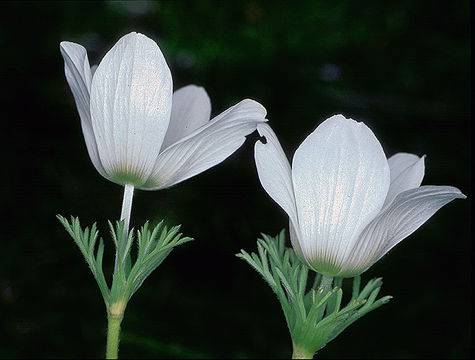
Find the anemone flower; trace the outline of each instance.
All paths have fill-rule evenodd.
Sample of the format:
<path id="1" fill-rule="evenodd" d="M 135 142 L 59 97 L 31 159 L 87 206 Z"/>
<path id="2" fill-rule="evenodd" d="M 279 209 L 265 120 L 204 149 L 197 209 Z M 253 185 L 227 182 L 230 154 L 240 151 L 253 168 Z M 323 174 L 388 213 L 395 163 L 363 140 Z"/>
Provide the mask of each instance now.
<path id="1" fill-rule="evenodd" d="M 295 252 L 314 270 L 328 276 L 349 277 L 361 274 L 397 244 L 416 230 L 444 205 L 457 198 L 465 198 L 458 188 L 447 186 L 420 185 L 424 175 L 424 157 L 406 153 L 399 153 L 387 159 L 381 145 L 371 130 L 363 123 L 348 119 L 341 115 L 336 115 L 323 122 L 303 142 L 295 152 L 291 167 L 272 129 L 266 124 L 258 124 L 259 135 L 266 137 L 266 142 L 257 141 L 255 145 L 255 157 L 259 178 L 263 187 L 288 215 L 291 241 Z"/>
<path id="2" fill-rule="evenodd" d="M 76 103 L 88 152 L 94 166 L 101 175 L 112 182 L 145 190 L 156 190 L 169 187 L 200 173 L 223 161 L 242 145 L 247 135 L 255 130 L 258 123 L 265 121 L 266 111 L 262 105 L 250 99 L 243 100 L 210 120 L 211 104 L 208 96 L 203 88 L 192 85 L 184 87 L 172 93 L 172 77 L 164 57 L 157 44 L 146 36 L 133 32 L 122 37 L 104 57 L 95 70 L 90 67 L 85 47 L 71 42 L 61 42 L 60 49 L 65 62 L 65 74 Z"/>

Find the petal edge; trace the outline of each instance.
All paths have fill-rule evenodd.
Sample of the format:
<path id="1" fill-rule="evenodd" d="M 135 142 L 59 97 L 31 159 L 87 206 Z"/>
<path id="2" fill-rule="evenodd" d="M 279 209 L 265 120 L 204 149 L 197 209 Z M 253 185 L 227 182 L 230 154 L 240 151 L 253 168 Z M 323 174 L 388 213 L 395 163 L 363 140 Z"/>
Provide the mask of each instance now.
<path id="1" fill-rule="evenodd" d="M 352 272 L 360 273 L 364 271 L 376 262 L 396 245 L 415 231 L 431 217 L 441 208 L 453 200 L 458 198 L 463 199 L 467 197 L 458 189 L 450 186 L 439 186 L 428 185 L 413 189 L 408 190 L 399 194 L 388 208 L 387 208 L 364 229 L 357 244 L 351 253 L 347 260 Z"/>
<path id="2" fill-rule="evenodd" d="M 209 97 L 204 88 L 194 85 L 188 85 L 177 90 L 173 93 L 172 100 L 172 106 L 169 126 L 162 145 L 162 150 L 188 135 L 200 127 L 204 125 L 210 120 L 211 104 Z"/>
<path id="3" fill-rule="evenodd" d="M 293 232 L 298 236 L 291 236 L 291 238 L 299 239 L 298 221 L 292 179 L 292 174 L 290 164 L 274 132 L 268 124 L 259 124 L 257 128 L 260 135 L 266 138 L 266 144 L 262 143 L 260 140 L 256 141 L 254 148 L 255 159 L 258 176 L 262 186 L 271 198 L 288 214 L 290 221 L 290 227 L 294 226 Z M 298 244 L 294 244 L 297 241 L 291 240 L 295 249 Z M 292 228 L 290 233 L 292 235 Z"/>
<path id="4" fill-rule="evenodd" d="M 245 136 L 256 130 L 257 124 L 265 121 L 266 110 L 261 104 L 249 99 L 245 99 L 225 111 L 206 124 L 162 151 L 158 157 L 150 177 L 146 183 L 140 188 L 144 190 L 158 190 L 172 186 L 196 175 L 222 162 L 239 148 L 245 142 Z"/>

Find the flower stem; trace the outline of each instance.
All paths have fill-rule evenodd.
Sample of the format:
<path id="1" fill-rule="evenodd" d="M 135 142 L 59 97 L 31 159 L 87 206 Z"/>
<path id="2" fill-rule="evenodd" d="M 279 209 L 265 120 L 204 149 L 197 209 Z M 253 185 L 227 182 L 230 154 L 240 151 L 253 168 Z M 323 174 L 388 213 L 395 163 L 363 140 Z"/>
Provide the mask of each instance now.
<path id="1" fill-rule="evenodd" d="M 117 271 L 119 252 L 124 248 L 127 243 L 130 221 L 134 188 L 134 186 L 130 184 L 126 184 L 124 187 L 124 192 L 121 212 L 120 221 L 124 221 L 124 226 L 122 238 L 118 239 L 119 243 L 118 249 L 116 249 L 115 263 L 114 270 L 114 274 L 116 274 L 118 270 Z M 130 264 L 130 258 L 126 258 L 127 268 Z"/>
<path id="2" fill-rule="evenodd" d="M 134 186 L 130 184 L 126 184 L 124 187 L 124 191 L 122 207 L 121 213 L 120 220 L 124 220 L 124 233 L 127 234 L 129 229 L 131 211 L 132 207 L 132 202 L 134 190 Z"/>
<path id="3" fill-rule="evenodd" d="M 331 290 L 332 286 L 333 278 L 332 276 L 322 275 L 322 276 L 319 288 L 320 289 L 325 293 Z"/>
<path id="4" fill-rule="evenodd" d="M 120 330 L 120 326 L 123 316 L 125 309 L 126 303 L 123 301 L 119 301 L 109 306 L 108 312 L 108 329 L 107 340 L 106 355 L 106 359 L 117 359 L 118 357 L 119 338 Z"/>
<path id="5" fill-rule="evenodd" d="M 119 336 L 120 332 L 120 326 L 125 308 L 124 302 L 118 302 L 110 306 L 108 312 L 108 331 L 107 338 L 106 359 L 117 359 L 118 357 Z"/>
<path id="6" fill-rule="evenodd" d="M 124 192 L 120 220 L 124 222 L 123 236 L 118 241 L 119 243 L 116 251 L 113 282 L 111 291 L 113 303 L 108 306 L 108 328 L 106 354 L 106 359 L 118 359 L 118 353 L 119 339 L 120 331 L 120 327 L 127 301 L 122 299 L 128 298 L 124 291 L 123 283 L 127 275 L 127 268 L 130 267 L 130 257 L 127 258 L 125 265 L 119 261 L 119 254 L 126 246 L 128 237 L 132 204 L 134 190 L 134 186 L 128 183 L 124 187 Z"/>
<path id="7" fill-rule="evenodd" d="M 120 319 L 113 317 L 108 317 L 108 329 L 107 340 L 106 359 L 118 359 L 119 332 L 120 334 Z"/>

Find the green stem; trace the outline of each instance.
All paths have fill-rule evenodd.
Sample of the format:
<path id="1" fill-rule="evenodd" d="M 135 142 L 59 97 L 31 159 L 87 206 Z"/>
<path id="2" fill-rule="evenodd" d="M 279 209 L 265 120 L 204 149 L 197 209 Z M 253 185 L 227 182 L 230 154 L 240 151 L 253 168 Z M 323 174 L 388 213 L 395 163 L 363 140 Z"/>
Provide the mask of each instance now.
<path id="1" fill-rule="evenodd" d="M 319 288 L 320 289 L 325 293 L 331 290 L 332 286 L 333 278 L 332 276 L 322 275 L 322 276 Z"/>
<path id="2" fill-rule="evenodd" d="M 293 344 L 293 348 L 292 359 L 313 359 L 314 353 L 305 349 L 302 347 L 295 344 Z"/>
<path id="3" fill-rule="evenodd" d="M 108 310 L 108 327 L 107 340 L 106 355 L 106 359 L 118 359 L 119 341 L 120 330 L 120 326 L 123 316 L 125 309 L 125 302 L 118 302 L 111 305 Z"/>
<path id="4" fill-rule="evenodd" d="M 124 192 L 120 220 L 124 222 L 124 229 L 122 238 L 118 239 L 119 243 L 116 252 L 115 260 L 113 281 L 111 293 L 111 300 L 115 303 L 110 304 L 108 310 L 108 331 L 107 336 L 106 359 L 118 359 L 118 351 L 120 330 L 120 326 L 126 306 L 126 301 L 122 300 L 117 300 L 117 298 L 122 299 L 126 296 L 122 287 L 124 281 L 127 275 L 127 268 L 130 264 L 130 257 L 126 259 L 125 269 L 119 263 L 119 253 L 127 244 L 132 204 L 134 190 L 134 186 L 130 184 L 126 184 L 124 187 Z M 118 292 L 114 291 L 119 288 Z"/>
<path id="5" fill-rule="evenodd" d="M 119 332 L 120 334 L 120 319 L 113 317 L 109 317 L 108 322 L 107 346 L 106 353 L 106 359 L 118 359 Z"/>

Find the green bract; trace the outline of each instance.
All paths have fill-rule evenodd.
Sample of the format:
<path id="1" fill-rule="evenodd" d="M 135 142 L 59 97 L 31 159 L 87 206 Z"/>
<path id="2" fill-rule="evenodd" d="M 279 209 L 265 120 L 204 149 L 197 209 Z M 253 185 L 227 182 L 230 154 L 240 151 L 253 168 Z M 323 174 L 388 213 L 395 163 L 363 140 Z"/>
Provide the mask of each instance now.
<path id="1" fill-rule="evenodd" d="M 163 220 L 151 230 L 148 220 L 137 233 L 137 253 L 134 261 L 131 255 L 132 245 L 134 241 L 134 230 L 132 229 L 127 237 L 124 228 L 124 221 L 117 222 L 115 227 L 109 222 L 111 233 L 116 249 L 116 263 L 111 288 L 109 288 L 103 272 L 102 265 L 104 250 L 103 240 L 100 239 L 97 251 L 95 250 L 98 234 L 95 223 L 89 231 L 89 227 L 82 230 L 78 218 L 71 217 L 71 222 L 60 215 L 56 215 L 60 221 L 74 240 L 84 256 L 98 284 L 108 312 L 114 310 L 114 305 L 119 304 L 122 312 L 131 296 L 136 292 L 143 282 L 161 263 L 175 247 L 193 239 L 191 237 L 184 237 L 179 233 L 180 225 L 168 229 Z"/>
<path id="2" fill-rule="evenodd" d="M 272 237 L 262 234 L 263 239 L 258 239 L 257 244 L 258 252 L 249 254 L 243 250 L 236 255 L 249 263 L 256 271 L 260 273 L 278 297 L 283 310 L 293 343 L 293 358 L 312 358 L 314 354 L 337 336 L 346 328 L 359 318 L 390 300 L 392 296 L 386 296 L 376 300 L 382 284 L 382 278 L 371 279 L 360 292 L 360 276 L 353 278 L 353 289 L 351 298 L 346 305 L 342 305 L 343 292 L 341 287 L 343 278 L 336 278 L 332 287 L 333 278 L 316 274 L 310 287 L 308 283 L 308 266 L 301 261 L 292 248 L 285 248 L 284 230 L 277 237 Z"/>

